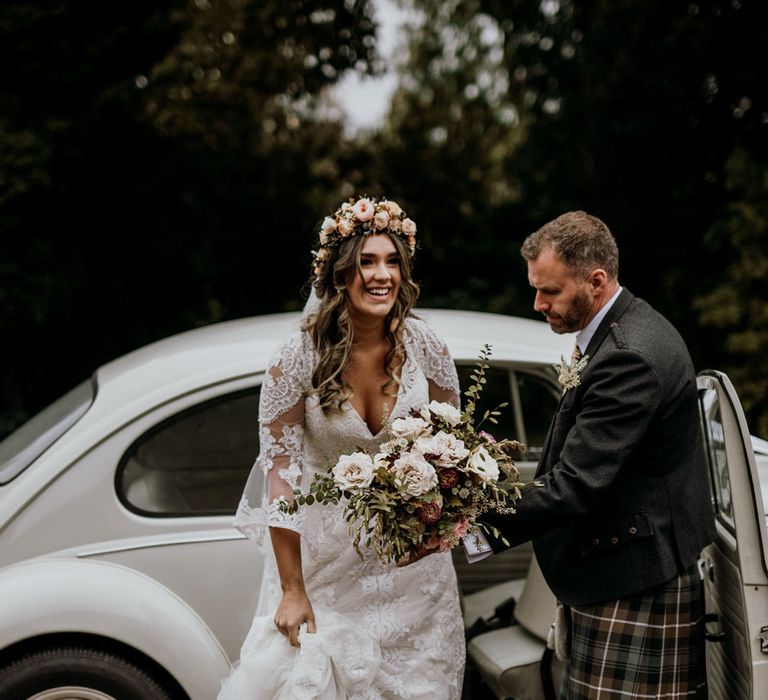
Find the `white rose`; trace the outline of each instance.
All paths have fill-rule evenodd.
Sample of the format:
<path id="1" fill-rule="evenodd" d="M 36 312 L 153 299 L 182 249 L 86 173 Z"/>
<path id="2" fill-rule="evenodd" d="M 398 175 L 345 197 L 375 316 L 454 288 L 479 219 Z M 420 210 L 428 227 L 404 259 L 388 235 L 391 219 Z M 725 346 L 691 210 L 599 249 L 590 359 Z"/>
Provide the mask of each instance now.
<path id="1" fill-rule="evenodd" d="M 458 439 L 453 435 L 440 430 L 439 432 L 432 436 L 419 437 L 415 443 L 417 450 L 424 454 L 435 455 L 435 459 L 436 463 L 442 466 L 450 466 L 455 465 L 467 456 L 469 452 L 462 440 Z"/>
<path id="2" fill-rule="evenodd" d="M 477 475 L 486 483 L 495 483 L 499 477 L 499 468 L 497 463 L 483 446 L 478 446 L 472 452 L 469 457 L 467 465 L 469 470 Z"/>
<path id="3" fill-rule="evenodd" d="M 332 474 L 336 485 L 340 490 L 354 491 L 366 488 L 371 485 L 374 475 L 374 469 L 373 462 L 370 456 L 364 453 L 356 452 L 349 455 L 342 455 L 332 470 Z"/>
<path id="4" fill-rule="evenodd" d="M 335 218 L 327 216 L 326 215 L 321 226 L 321 231 L 326 234 L 327 234 L 335 230 L 337 225 Z"/>
<path id="5" fill-rule="evenodd" d="M 461 420 L 461 412 L 451 404 L 443 402 L 432 401 L 428 406 L 429 411 L 430 411 L 452 426 L 456 425 Z"/>
<path id="6" fill-rule="evenodd" d="M 393 439 L 379 444 L 379 452 L 381 453 L 390 454 L 394 452 L 402 450 L 408 446 L 408 442 L 405 438 L 397 437 Z"/>
<path id="7" fill-rule="evenodd" d="M 406 452 L 395 461 L 392 468 L 395 477 L 394 481 L 396 486 L 406 499 L 423 495 L 435 487 L 439 481 L 433 466 L 427 462 L 421 454 L 417 453 Z"/>
<path id="8" fill-rule="evenodd" d="M 388 223 L 388 227 L 390 231 L 395 233 L 399 233 L 401 229 L 401 220 L 393 216 Z"/>
<path id="9" fill-rule="evenodd" d="M 368 221 L 374 217 L 374 207 L 370 200 L 365 198 L 361 198 L 353 205 L 352 210 L 357 219 L 362 222 Z"/>
<path id="10" fill-rule="evenodd" d="M 391 424 L 390 429 L 393 435 L 412 441 L 431 432 L 431 427 L 429 423 L 421 418 L 409 416 L 395 419 Z"/>
<path id="11" fill-rule="evenodd" d="M 417 228 L 415 223 L 411 218 L 407 218 L 402 221 L 402 230 L 405 234 L 409 236 L 413 236 L 416 234 Z"/>

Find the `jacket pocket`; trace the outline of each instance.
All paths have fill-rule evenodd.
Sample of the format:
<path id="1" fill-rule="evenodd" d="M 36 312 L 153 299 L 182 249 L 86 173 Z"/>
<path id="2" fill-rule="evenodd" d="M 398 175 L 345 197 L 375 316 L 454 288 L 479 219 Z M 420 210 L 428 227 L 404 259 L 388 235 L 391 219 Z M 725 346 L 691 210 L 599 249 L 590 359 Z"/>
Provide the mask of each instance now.
<path id="1" fill-rule="evenodd" d="M 596 521 L 585 527 L 580 549 L 582 555 L 586 555 L 596 550 L 614 549 L 627 545 L 636 540 L 654 536 L 653 524 L 647 512 L 641 510 L 609 517 Z"/>

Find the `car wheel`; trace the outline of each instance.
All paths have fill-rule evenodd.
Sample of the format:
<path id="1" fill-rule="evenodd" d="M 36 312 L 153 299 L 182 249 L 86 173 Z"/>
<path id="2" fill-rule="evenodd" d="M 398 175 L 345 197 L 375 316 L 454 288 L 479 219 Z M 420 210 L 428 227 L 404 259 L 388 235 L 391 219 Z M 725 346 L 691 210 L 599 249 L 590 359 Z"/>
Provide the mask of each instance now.
<path id="1" fill-rule="evenodd" d="M 162 687 L 146 673 L 136 666 L 122 658 L 108 652 L 81 648 L 58 648 L 28 654 L 0 670 L 0 697 L 30 700 L 170 700 L 170 697 Z"/>

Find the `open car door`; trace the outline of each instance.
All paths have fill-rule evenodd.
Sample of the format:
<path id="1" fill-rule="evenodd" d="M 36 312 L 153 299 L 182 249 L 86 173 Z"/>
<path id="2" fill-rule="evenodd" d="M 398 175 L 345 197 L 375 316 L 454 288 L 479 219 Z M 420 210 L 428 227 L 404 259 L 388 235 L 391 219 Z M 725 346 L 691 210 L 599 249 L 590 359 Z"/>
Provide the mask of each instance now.
<path id="1" fill-rule="evenodd" d="M 758 473 L 744 414 L 733 386 L 725 373 L 707 370 L 698 376 L 698 387 L 704 437 L 716 514 L 716 540 L 702 552 L 707 618 L 707 672 L 710 698 L 714 700 L 756 700 L 768 696 L 768 536 Z"/>

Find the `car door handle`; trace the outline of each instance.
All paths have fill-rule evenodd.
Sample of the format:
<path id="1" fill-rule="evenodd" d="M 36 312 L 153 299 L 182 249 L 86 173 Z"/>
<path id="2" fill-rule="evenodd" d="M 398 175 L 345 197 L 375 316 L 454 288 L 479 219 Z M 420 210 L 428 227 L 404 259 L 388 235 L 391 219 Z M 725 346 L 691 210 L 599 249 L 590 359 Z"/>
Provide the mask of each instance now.
<path id="1" fill-rule="evenodd" d="M 724 643 L 726 635 L 724 632 L 710 632 L 706 630 L 706 625 L 711 622 L 719 622 L 719 613 L 706 613 L 703 619 L 705 627 L 705 640 L 714 643 Z"/>

